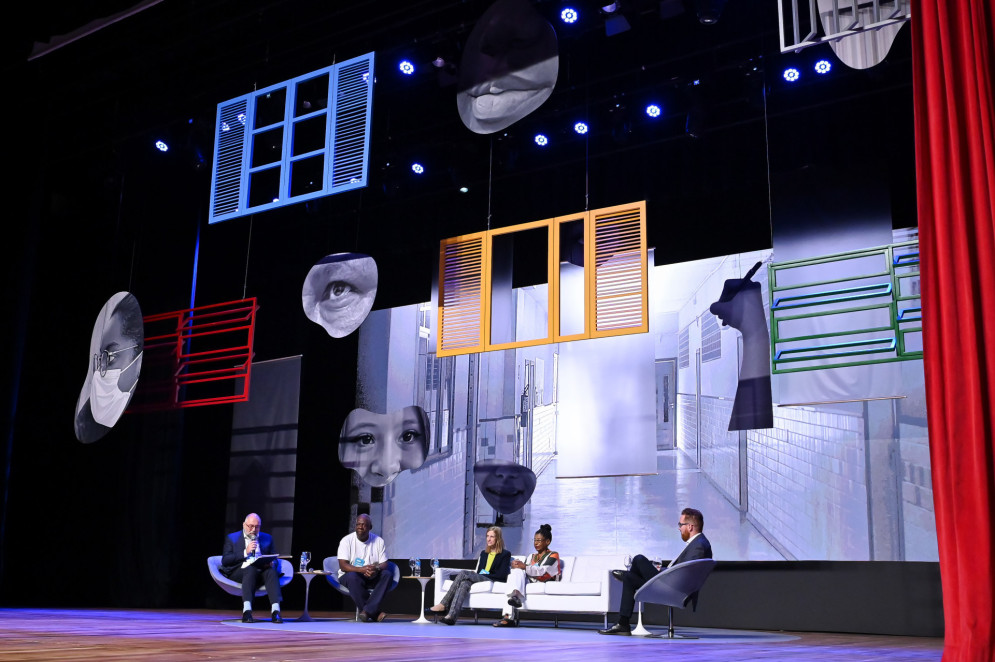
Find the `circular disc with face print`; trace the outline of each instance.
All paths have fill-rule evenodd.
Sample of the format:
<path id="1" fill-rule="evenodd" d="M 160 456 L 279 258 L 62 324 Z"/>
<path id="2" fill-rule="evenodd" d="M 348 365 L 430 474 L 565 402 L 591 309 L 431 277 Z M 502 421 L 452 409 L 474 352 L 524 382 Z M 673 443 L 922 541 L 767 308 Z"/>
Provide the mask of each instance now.
<path id="1" fill-rule="evenodd" d="M 340 253 L 326 256 L 313 266 L 307 276 L 302 289 L 302 305 L 307 318 L 323 327 L 331 337 L 341 338 L 355 331 L 362 323 L 370 312 L 377 292 L 378 272 L 375 260 L 371 257 L 356 253 Z"/>
<path id="2" fill-rule="evenodd" d="M 342 427 L 338 448 L 339 459 L 344 467 L 354 470 L 362 481 L 374 487 L 381 487 L 390 483 L 402 470 L 422 467 L 428 453 L 429 433 L 428 417 L 424 410 L 417 406 L 408 406 L 390 414 L 380 414 L 363 409 L 354 409 L 347 417 Z"/>
<path id="3" fill-rule="evenodd" d="M 504 129 L 539 108 L 551 95 L 558 76 L 558 49 L 555 31 L 527 0 L 498 0 L 485 12 L 472 31 L 463 53 L 457 97 L 458 112 L 464 124 L 475 133 L 488 134 Z"/>
<path id="4" fill-rule="evenodd" d="M 531 469 L 510 461 L 492 459 L 475 462 L 473 470 L 475 481 L 485 500 L 500 513 L 509 514 L 521 509 L 531 497 L 536 487 L 537 477 Z"/>
<path id="5" fill-rule="evenodd" d="M 136 386 L 141 369 L 144 341 L 143 318 L 137 299 L 129 292 L 118 292 L 105 303 L 98 314 L 91 336 L 86 377 L 76 406 L 75 429 L 77 438 L 84 443 L 91 443 L 103 437 L 117 421 L 126 409 Z"/>

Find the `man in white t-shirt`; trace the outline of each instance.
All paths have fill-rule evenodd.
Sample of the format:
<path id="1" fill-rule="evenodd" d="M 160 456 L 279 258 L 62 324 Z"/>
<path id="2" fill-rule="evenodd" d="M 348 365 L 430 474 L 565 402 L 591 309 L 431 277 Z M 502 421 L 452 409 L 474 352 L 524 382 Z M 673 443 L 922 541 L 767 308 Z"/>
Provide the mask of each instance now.
<path id="1" fill-rule="evenodd" d="M 383 539 L 372 532 L 372 522 L 369 515 L 362 514 L 357 517 L 355 532 L 344 537 L 338 546 L 339 583 L 347 588 L 354 602 L 360 610 L 359 619 L 365 622 L 382 622 L 387 615 L 380 610 L 380 604 L 394 577 L 394 564 L 388 561 Z"/>

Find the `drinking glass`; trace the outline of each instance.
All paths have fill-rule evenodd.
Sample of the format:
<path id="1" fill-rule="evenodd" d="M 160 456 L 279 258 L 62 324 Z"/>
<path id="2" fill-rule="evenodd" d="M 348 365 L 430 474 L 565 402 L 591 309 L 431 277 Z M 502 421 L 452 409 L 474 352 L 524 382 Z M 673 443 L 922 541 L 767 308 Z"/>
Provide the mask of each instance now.
<path id="1" fill-rule="evenodd" d="M 420 576 L 420 559 L 416 557 L 409 558 L 409 565 L 411 570 L 412 576 L 416 577 Z"/>
<path id="2" fill-rule="evenodd" d="M 302 551 L 300 561 L 299 572 L 305 572 L 309 570 L 308 565 L 311 559 L 310 552 L 306 551 Z"/>

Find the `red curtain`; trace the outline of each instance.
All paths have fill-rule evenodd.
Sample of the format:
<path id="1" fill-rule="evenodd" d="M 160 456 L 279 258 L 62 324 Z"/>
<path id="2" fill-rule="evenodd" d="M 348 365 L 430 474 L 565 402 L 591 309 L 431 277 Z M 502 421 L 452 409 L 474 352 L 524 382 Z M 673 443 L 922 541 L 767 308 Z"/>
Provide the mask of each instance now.
<path id="1" fill-rule="evenodd" d="M 945 613 L 945 660 L 995 660 L 993 597 L 995 590 L 995 356 L 995 135 L 992 76 L 995 63 L 995 23 L 991 0 L 912 0 L 912 18 L 915 124 L 925 369 L 935 513 Z"/>

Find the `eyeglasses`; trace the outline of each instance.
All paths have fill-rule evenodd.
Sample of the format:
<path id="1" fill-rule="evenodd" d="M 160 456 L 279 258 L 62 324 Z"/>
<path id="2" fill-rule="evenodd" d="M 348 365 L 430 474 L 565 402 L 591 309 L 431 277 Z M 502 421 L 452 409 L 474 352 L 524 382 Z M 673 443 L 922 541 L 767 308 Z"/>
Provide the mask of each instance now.
<path id="1" fill-rule="evenodd" d="M 103 350 L 98 354 L 93 354 L 93 370 L 98 371 L 101 377 L 105 376 L 112 357 L 120 353 L 139 347 L 139 345 L 137 344 L 129 347 L 113 351 Z"/>
<path id="2" fill-rule="evenodd" d="M 678 524 L 678 528 L 680 529 L 684 526 L 691 526 L 692 523 L 690 522 L 679 522 Z"/>

